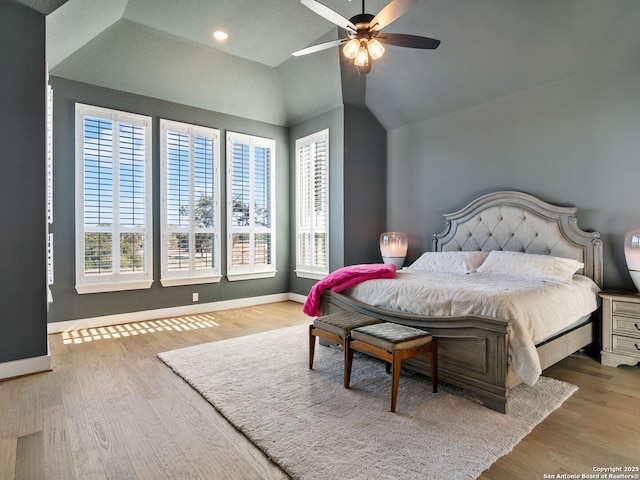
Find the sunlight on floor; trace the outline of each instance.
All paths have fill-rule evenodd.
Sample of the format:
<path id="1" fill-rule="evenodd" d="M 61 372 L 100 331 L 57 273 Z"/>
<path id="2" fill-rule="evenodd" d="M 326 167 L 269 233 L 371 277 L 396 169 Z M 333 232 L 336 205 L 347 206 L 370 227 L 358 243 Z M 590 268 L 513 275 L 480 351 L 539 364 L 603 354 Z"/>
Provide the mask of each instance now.
<path id="1" fill-rule="evenodd" d="M 101 327 L 89 328 L 69 331 L 61 333 L 63 344 L 77 344 L 112 338 L 118 338 L 163 331 L 177 331 L 194 330 L 219 326 L 213 315 L 207 314 L 193 315 L 149 321 L 137 322 Z"/>

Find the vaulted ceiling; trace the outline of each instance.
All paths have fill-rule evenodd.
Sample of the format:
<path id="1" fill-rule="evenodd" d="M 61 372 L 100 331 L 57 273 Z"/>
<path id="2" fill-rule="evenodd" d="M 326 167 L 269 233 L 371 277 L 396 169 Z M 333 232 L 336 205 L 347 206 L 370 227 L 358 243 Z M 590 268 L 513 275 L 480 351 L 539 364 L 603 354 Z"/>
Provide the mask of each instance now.
<path id="1" fill-rule="evenodd" d="M 345 33 L 294 0 L 17 0 L 47 14 L 47 55 L 51 74 L 277 124 L 290 125 L 343 104 L 339 47 L 303 57 L 291 57 L 291 52 L 317 42 L 342 37 Z M 366 105 L 389 130 L 627 62 L 640 61 L 640 1 L 633 0 L 420 0 L 412 10 L 384 30 L 426 36 L 443 41 L 437 50 L 417 50 L 390 46 L 366 77 Z M 362 12 L 362 3 L 358 0 L 319 0 L 347 18 Z M 367 0 L 366 12 L 376 14 L 388 0 Z M 212 39 L 211 33 L 220 28 L 231 35 L 223 44 Z"/>

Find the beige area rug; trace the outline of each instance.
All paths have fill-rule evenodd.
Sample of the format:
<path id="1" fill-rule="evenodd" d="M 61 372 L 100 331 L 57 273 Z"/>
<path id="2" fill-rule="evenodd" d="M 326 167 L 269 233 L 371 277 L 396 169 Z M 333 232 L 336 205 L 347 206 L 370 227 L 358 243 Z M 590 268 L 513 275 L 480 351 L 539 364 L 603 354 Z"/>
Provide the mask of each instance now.
<path id="1" fill-rule="evenodd" d="M 161 353 L 159 357 L 205 398 L 256 445 L 293 478 L 326 480 L 342 478 L 357 479 L 475 479 L 500 457 L 511 451 L 518 442 L 578 388 L 573 385 L 542 376 L 534 387 L 517 387 L 509 397 L 509 415 L 499 414 L 464 397 L 459 390 L 441 383 L 437 394 L 432 394 L 430 379 L 403 371 L 400 383 L 396 413 L 389 413 L 391 383 L 382 362 L 355 353 L 350 390 L 343 389 L 342 376 L 343 358 L 341 348 L 317 346 L 313 370 L 308 369 L 308 326 L 297 326 L 288 328 Z"/>

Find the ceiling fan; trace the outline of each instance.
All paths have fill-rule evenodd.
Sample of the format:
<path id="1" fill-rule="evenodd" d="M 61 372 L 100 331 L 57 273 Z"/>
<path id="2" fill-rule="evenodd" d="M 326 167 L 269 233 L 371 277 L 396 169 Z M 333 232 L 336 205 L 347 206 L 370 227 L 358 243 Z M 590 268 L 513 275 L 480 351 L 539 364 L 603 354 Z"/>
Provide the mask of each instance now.
<path id="1" fill-rule="evenodd" d="M 386 27 L 405 13 L 419 1 L 417 0 L 393 0 L 388 4 L 375 16 L 365 12 L 365 0 L 362 0 L 362 13 L 354 16 L 348 20 L 330 8 L 314 0 L 301 0 L 302 4 L 321 16 L 347 31 L 347 38 L 339 39 L 310 46 L 292 53 L 295 56 L 310 54 L 336 46 L 343 45 L 343 54 L 349 59 L 353 59 L 359 75 L 370 73 L 372 60 L 380 58 L 385 50 L 383 44 L 420 49 L 436 49 L 441 41 L 431 38 L 407 34 L 393 33 L 380 33 L 380 30 Z"/>

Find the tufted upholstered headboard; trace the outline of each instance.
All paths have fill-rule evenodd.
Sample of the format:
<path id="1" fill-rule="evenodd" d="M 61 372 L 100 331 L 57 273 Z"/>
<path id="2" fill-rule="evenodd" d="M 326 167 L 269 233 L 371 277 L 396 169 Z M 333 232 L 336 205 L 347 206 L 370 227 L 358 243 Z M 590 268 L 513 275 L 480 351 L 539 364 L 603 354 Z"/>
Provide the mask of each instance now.
<path id="1" fill-rule="evenodd" d="M 602 287 L 603 268 L 602 261 L 602 243 L 599 232 L 587 232 L 580 229 L 577 224 L 577 208 L 556 206 L 545 202 L 529 194 L 513 191 L 498 191 L 479 197 L 461 210 L 445 215 L 446 227 L 444 231 L 433 236 L 432 251 L 484 251 L 501 250 L 550 255 L 575 259 L 584 263 L 585 267 L 580 273 L 593 279 L 598 286 Z"/>

